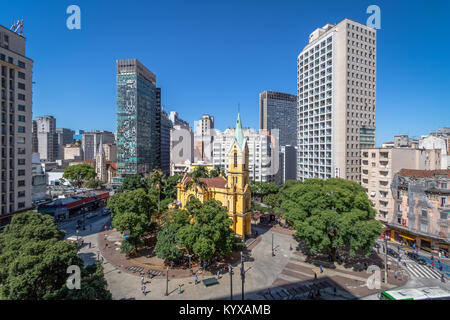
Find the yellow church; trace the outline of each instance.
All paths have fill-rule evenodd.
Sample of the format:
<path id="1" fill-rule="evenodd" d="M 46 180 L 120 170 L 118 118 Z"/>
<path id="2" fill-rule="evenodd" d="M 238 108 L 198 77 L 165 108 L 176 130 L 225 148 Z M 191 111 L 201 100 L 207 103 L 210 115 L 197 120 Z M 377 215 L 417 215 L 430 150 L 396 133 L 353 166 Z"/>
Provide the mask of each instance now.
<path id="1" fill-rule="evenodd" d="M 186 204 L 191 198 L 196 197 L 202 202 L 211 199 L 219 200 L 228 210 L 228 215 L 233 222 L 231 227 L 236 234 L 243 238 L 251 234 L 251 192 L 249 184 L 249 154 L 247 141 L 243 136 L 240 114 L 238 114 L 233 142 L 228 153 L 228 174 L 227 179 L 222 176 L 211 178 L 201 178 L 200 180 L 206 187 L 203 188 L 199 186 L 188 188 L 187 186 L 191 178 L 186 173 L 177 185 L 177 202 L 179 207 L 184 208 Z"/>

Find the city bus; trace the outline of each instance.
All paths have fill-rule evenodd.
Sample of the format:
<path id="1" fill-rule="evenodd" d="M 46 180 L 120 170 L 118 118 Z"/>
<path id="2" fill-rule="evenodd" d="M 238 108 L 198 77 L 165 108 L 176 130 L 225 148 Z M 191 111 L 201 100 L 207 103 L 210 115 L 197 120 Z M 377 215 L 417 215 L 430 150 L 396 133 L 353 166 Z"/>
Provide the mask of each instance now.
<path id="1" fill-rule="evenodd" d="M 414 288 L 395 290 L 390 290 L 382 291 L 379 296 L 379 300 L 450 300 L 450 291 L 444 288 L 440 287 L 423 287 L 421 288 Z"/>

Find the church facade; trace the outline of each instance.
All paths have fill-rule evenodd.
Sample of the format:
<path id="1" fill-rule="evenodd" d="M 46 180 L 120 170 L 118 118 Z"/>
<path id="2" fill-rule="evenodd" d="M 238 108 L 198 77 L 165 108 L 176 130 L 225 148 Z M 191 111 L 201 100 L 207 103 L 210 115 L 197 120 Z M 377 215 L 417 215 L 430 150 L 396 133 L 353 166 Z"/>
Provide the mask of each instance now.
<path id="1" fill-rule="evenodd" d="M 221 176 L 214 178 L 201 178 L 200 181 L 204 183 L 207 187 L 195 186 L 188 188 L 188 184 L 191 178 L 186 173 L 177 186 L 177 203 L 178 207 L 184 208 L 187 202 L 194 197 L 198 198 L 201 202 L 213 199 L 220 201 L 227 209 L 229 218 L 233 221 L 231 227 L 235 234 L 243 238 L 251 234 L 251 194 L 249 176 L 249 154 L 247 141 L 243 136 L 240 114 L 238 116 L 235 133 L 234 140 L 228 152 L 228 174 L 227 178 Z"/>

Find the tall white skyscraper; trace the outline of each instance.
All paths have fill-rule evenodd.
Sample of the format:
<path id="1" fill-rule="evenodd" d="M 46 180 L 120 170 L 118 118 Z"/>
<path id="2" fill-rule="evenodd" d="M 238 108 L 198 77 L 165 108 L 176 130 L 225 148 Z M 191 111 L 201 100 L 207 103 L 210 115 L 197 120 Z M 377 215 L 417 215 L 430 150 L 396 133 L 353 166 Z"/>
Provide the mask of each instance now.
<path id="1" fill-rule="evenodd" d="M 33 61 L 26 56 L 25 47 L 26 40 L 21 34 L 0 26 L 0 83 L 1 121 L 1 149 L 2 159 L 0 191 L 1 195 L 0 230 L 11 220 L 13 213 L 30 209 L 32 204 L 32 75 Z"/>
<path id="2" fill-rule="evenodd" d="M 347 18 L 335 25 L 329 24 L 315 30 L 309 37 L 309 42 L 298 56 L 298 152 L 297 179 L 302 180 L 309 178 L 325 178 L 338 177 L 360 182 L 361 174 L 361 148 L 375 147 L 376 114 L 376 30 Z"/>

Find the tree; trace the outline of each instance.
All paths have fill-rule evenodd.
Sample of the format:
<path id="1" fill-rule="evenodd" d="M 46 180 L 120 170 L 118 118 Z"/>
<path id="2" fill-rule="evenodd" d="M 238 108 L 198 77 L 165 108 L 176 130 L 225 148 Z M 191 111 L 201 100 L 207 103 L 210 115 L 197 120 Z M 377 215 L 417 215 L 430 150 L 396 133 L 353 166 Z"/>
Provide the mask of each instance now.
<path id="1" fill-rule="evenodd" d="M 172 176 L 165 177 L 163 185 L 162 190 L 163 199 L 171 198 L 176 200 L 177 196 L 177 185 L 179 181 L 182 178 L 178 175 L 176 174 Z"/>
<path id="2" fill-rule="evenodd" d="M 143 178 L 138 174 L 132 174 L 130 175 L 125 175 L 125 177 L 120 188 L 119 189 L 120 192 L 133 191 L 137 189 L 143 188 L 146 189 L 146 184 Z"/>
<path id="3" fill-rule="evenodd" d="M 262 182 L 251 180 L 250 183 L 250 187 L 252 191 L 252 195 L 255 199 L 259 199 L 259 202 L 265 196 L 271 194 L 276 194 L 279 190 L 278 186 L 275 183 L 271 182 L 270 183 Z"/>
<path id="4" fill-rule="evenodd" d="M 275 211 L 273 210 L 280 207 L 281 203 L 280 200 L 277 194 L 271 193 L 266 195 L 263 198 L 263 203 L 269 206 L 271 212 Z"/>
<path id="5" fill-rule="evenodd" d="M 282 202 L 281 209 L 285 218 L 294 225 L 297 237 L 304 240 L 310 247 L 311 253 L 328 253 L 334 260 L 339 250 L 349 251 L 350 256 L 354 256 L 358 253 L 368 255 L 376 240 L 383 231 L 381 223 L 375 220 L 375 211 L 363 188 L 357 183 L 341 179 L 329 179 L 325 180 L 315 179 L 309 179 L 304 182 L 290 183 L 288 187 L 281 189 L 279 196 Z"/>
<path id="6" fill-rule="evenodd" d="M 148 175 L 146 179 L 147 189 L 151 193 L 157 195 L 158 207 L 158 213 L 160 213 L 161 190 L 163 185 L 163 175 L 161 170 L 157 170 L 155 169 Z"/>
<path id="7" fill-rule="evenodd" d="M 136 250 L 143 245 L 143 237 L 146 232 L 150 230 L 151 222 L 145 215 L 136 213 L 131 211 L 127 211 L 116 215 L 113 219 L 112 223 L 113 227 L 122 233 L 129 232 L 127 240 L 132 246 L 132 250 Z"/>
<path id="8" fill-rule="evenodd" d="M 179 230 L 177 235 L 181 242 L 189 253 L 194 253 L 203 260 L 211 258 L 215 254 L 227 255 L 232 252 L 234 240 L 234 234 L 230 227 L 232 223 L 227 214 L 227 210 L 219 201 L 211 199 L 202 203 L 197 199 L 193 197 L 186 205 L 187 213 L 192 219 L 191 223 L 183 225 Z"/>
<path id="9" fill-rule="evenodd" d="M 182 256 L 183 254 L 182 250 L 180 250 L 179 245 L 179 241 L 177 237 L 177 226 L 174 222 L 170 222 L 165 224 L 162 230 L 158 233 L 157 238 L 157 242 L 155 247 L 155 251 L 158 258 L 164 259 L 165 263 L 172 261 Z"/>
<path id="10" fill-rule="evenodd" d="M 88 188 L 95 189 L 99 189 L 103 187 L 104 185 L 104 184 L 101 180 L 95 179 L 91 179 L 86 183 L 86 187 Z"/>
<path id="11" fill-rule="evenodd" d="M 69 166 L 65 169 L 63 176 L 63 178 L 69 180 L 70 183 L 74 186 L 79 188 L 80 187 L 88 181 L 95 178 L 96 176 L 95 169 L 91 166 L 88 164 L 83 164 L 80 164 Z"/>
<path id="12" fill-rule="evenodd" d="M 222 176 L 225 178 L 226 178 L 226 175 L 221 166 L 215 166 L 213 170 L 210 171 L 209 176 L 211 178 Z"/>
<path id="13" fill-rule="evenodd" d="M 156 213 L 157 209 L 157 204 L 155 199 L 150 198 L 145 189 L 140 188 L 131 191 L 127 191 L 123 193 L 116 193 L 109 199 L 107 203 L 107 207 L 111 209 L 113 218 L 118 214 L 123 213 L 128 211 L 136 213 L 140 215 L 145 215 L 150 221 L 152 216 Z"/>
<path id="14" fill-rule="evenodd" d="M 66 284 L 67 276 L 67 268 L 71 265 L 78 265 L 82 272 L 88 272 L 83 266 L 83 262 L 77 255 L 76 245 L 63 240 L 64 232 L 58 229 L 51 216 L 30 211 L 15 215 L 11 222 L 0 236 L 0 299 L 26 300 L 55 299 L 73 299 L 73 293 L 69 294 Z M 95 288 L 94 294 L 89 297 L 100 299 L 107 297 L 108 293 L 105 286 Z M 88 292 L 93 292 L 91 287 L 82 281 L 81 290 L 77 294 L 88 297 Z M 95 278 L 100 281 L 103 276 Z"/>
<path id="15" fill-rule="evenodd" d="M 206 166 L 198 166 L 194 168 L 190 174 L 191 177 L 200 179 L 201 178 L 208 178 L 209 176 L 209 174 Z"/>

